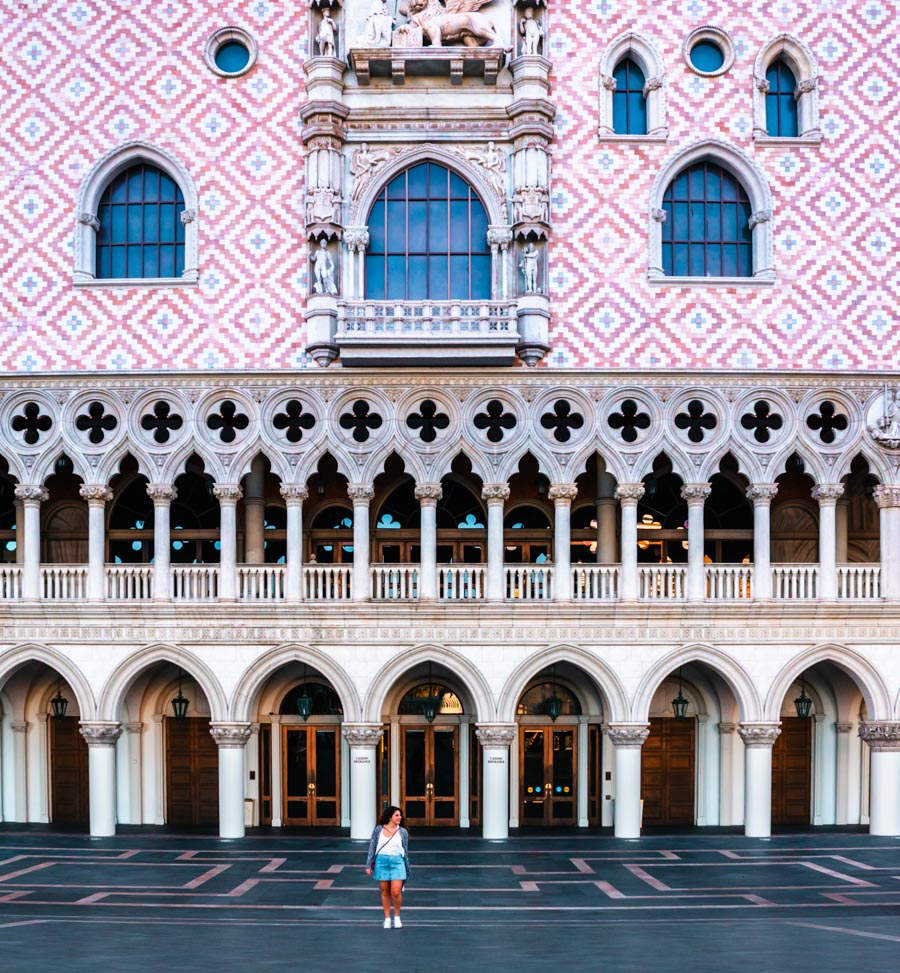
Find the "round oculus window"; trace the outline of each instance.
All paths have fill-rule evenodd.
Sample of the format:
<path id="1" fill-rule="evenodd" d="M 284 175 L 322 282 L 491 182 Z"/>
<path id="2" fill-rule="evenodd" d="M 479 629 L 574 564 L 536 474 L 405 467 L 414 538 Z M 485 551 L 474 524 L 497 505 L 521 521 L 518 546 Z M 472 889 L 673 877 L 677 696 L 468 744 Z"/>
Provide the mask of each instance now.
<path id="1" fill-rule="evenodd" d="M 215 65 L 225 74 L 237 74 L 246 68 L 250 60 L 250 52 L 244 44 L 238 41 L 229 41 L 218 48 L 214 56 Z"/>
<path id="2" fill-rule="evenodd" d="M 206 41 L 203 52 L 205 61 L 210 70 L 221 77 L 232 78 L 238 77 L 248 72 L 256 62 L 258 51 L 257 43 L 247 31 L 237 27 L 226 27 L 215 32 Z"/>
<path id="3" fill-rule="evenodd" d="M 731 68 L 735 59 L 735 50 L 730 36 L 718 27 L 706 26 L 692 31 L 684 40 L 682 50 L 683 57 L 689 68 L 696 73 L 705 76 L 715 76 L 723 74 Z"/>
<path id="4" fill-rule="evenodd" d="M 690 61 L 697 70 L 706 73 L 714 73 L 721 69 L 725 61 L 725 56 L 720 46 L 712 40 L 702 40 L 693 46 L 690 52 Z"/>

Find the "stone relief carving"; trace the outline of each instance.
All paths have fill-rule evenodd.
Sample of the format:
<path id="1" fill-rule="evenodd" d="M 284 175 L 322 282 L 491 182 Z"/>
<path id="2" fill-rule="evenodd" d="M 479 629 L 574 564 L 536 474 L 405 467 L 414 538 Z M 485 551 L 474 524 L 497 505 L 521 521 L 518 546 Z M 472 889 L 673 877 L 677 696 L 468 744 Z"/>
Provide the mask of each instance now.
<path id="1" fill-rule="evenodd" d="M 885 449 L 900 449 L 900 389 L 896 388 L 889 389 L 885 384 L 880 401 L 876 401 L 869 413 L 868 430 L 873 440 Z"/>
<path id="2" fill-rule="evenodd" d="M 362 39 L 364 46 L 373 48 L 391 47 L 391 35 L 394 19 L 388 9 L 386 0 L 374 0 L 367 18 Z"/>
<path id="3" fill-rule="evenodd" d="M 354 151 L 351 157 L 350 168 L 350 173 L 354 180 L 353 199 L 357 198 L 364 187 L 372 177 L 399 149 L 377 149 L 370 148 L 369 144 L 365 142 Z"/>
<path id="4" fill-rule="evenodd" d="M 486 180 L 494 191 L 501 199 L 505 198 L 506 190 L 506 160 L 502 151 L 498 150 L 494 141 L 489 141 L 486 147 L 482 148 L 462 150 L 462 155 L 468 161 L 477 165 L 482 168 Z"/>
<path id="5" fill-rule="evenodd" d="M 528 186 L 517 190 L 513 198 L 514 218 L 516 223 L 548 223 L 549 196 L 546 188 Z"/>
<path id="6" fill-rule="evenodd" d="M 409 25 L 420 29 L 425 40 L 435 47 L 458 44 L 469 47 L 488 46 L 497 46 L 501 43 L 498 33 L 490 17 L 477 11 L 492 0 L 405 0 L 397 9 L 408 18 Z"/>

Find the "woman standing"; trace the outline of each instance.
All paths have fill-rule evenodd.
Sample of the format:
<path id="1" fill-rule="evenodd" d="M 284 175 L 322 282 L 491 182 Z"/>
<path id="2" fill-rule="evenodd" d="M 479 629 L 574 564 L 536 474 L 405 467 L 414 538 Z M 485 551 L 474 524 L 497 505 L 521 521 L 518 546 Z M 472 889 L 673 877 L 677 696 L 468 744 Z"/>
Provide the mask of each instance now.
<path id="1" fill-rule="evenodd" d="M 380 885 L 385 929 L 391 928 L 390 910 L 393 902 L 394 914 L 393 928 L 402 928 L 401 914 L 403 884 L 409 878 L 408 845 L 408 832 L 405 826 L 405 819 L 400 808 L 390 805 L 385 810 L 371 837 L 366 864 L 366 875 L 373 875 Z"/>

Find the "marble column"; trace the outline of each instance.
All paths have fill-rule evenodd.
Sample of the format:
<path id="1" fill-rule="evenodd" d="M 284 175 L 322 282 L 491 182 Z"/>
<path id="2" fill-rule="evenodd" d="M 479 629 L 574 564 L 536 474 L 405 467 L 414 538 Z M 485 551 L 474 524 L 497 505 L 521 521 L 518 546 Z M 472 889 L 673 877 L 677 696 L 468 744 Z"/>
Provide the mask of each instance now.
<path id="1" fill-rule="evenodd" d="M 470 828 L 470 812 L 471 804 L 470 785 L 471 775 L 470 762 L 472 758 L 470 747 L 470 725 L 471 717 L 461 716 L 459 724 L 459 826 L 463 830 Z"/>
<path id="2" fill-rule="evenodd" d="M 213 487 L 214 496 L 218 499 L 220 507 L 220 552 L 218 598 L 219 602 L 233 602 L 237 600 L 236 550 L 237 546 L 236 525 L 236 504 L 242 497 L 241 488 L 234 484 L 218 484 Z"/>
<path id="3" fill-rule="evenodd" d="M 575 483 L 552 483 L 548 491 L 548 497 L 554 504 L 554 576 L 553 585 L 555 601 L 567 602 L 572 600 L 571 546 L 571 505 L 577 495 L 577 487 Z"/>
<path id="4" fill-rule="evenodd" d="M 87 596 L 89 602 L 101 602 L 105 600 L 105 512 L 106 504 L 113 499 L 113 492 L 104 484 L 83 484 L 79 491 L 80 495 L 88 504 L 88 565 Z"/>
<path id="5" fill-rule="evenodd" d="M 577 743 L 577 819 L 578 827 L 589 827 L 589 819 L 590 785 L 589 760 L 589 733 L 588 716 L 579 716 Z M 600 783 L 598 780 L 598 800 L 600 800 L 599 793 Z"/>
<path id="6" fill-rule="evenodd" d="M 348 495 L 353 504 L 353 574 L 351 588 L 353 601 L 364 602 L 369 599 L 371 586 L 369 577 L 370 565 L 369 508 L 374 492 L 372 486 L 364 484 L 350 484 L 348 488 Z"/>
<path id="7" fill-rule="evenodd" d="M 272 827 L 282 827 L 283 819 L 283 774 L 283 734 L 280 714 L 274 714 L 270 716 L 271 723 L 270 752 L 271 766 L 270 770 L 271 774 L 271 821 Z"/>
<path id="8" fill-rule="evenodd" d="M 900 836 L 900 721 L 870 721 L 859 724 L 859 736 L 868 744 L 871 758 L 870 786 L 869 834 L 883 836 Z"/>
<path id="9" fill-rule="evenodd" d="M 29 728 L 29 723 L 25 721 L 12 721 L 10 726 L 13 732 L 13 797 L 14 807 L 12 821 L 23 823 L 29 822 L 27 797 L 28 793 L 27 756 L 27 735 Z"/>
<path id="10" fill-rule="evenodd" d="M 707 483 L 685 483 L 681 490 L 681 496 L 688 504 L 688 561 L 686 595 L 688 601 L 704 601 L 706 597 L 706 587 L 704 553 L 704 504 L 711 492 L 711 485 Z"/>
<path id="11" fill-rule="evenodd" d="M 843 496 L 836 502 L 835 515 L 835 533 L 836 537 L 835 546 L 835 557 L 838 564 L 848 563 L 848 542 L 850 501 L 848 497 Z"/>
<path id="12" fill-rule="evenodd" d="M 850 824 L 849 811 L 850 779 L 850 734 L 854 724 L 835 721 L 833 725 L 836 736 L 836 765 L 835 782 L 836 792 L 835 825 L 841 825 Z"/>
<path id="13" fill-rule="evenodd" d="M 734 747 L 736 724 L 721 722 L 717 724 L 719 736 L 719 759 L 720 767 L 719 790 L 719 825 L 724 826 L 734 825 L 733 799 Z"/>
<path id="14" fill-rule="evenodd" d="M 487 529 L 487 577 L 486 596 L 488 601 L 502 601 L 504 597 L 504 527 L 503 523 L 504 505 L 510 494 L 509 484 L 504 483 L 485 484 L 482 491 L 482 498 L 486 501 L 488 518 Z"/>
<path id="15" fill-rule="evenodd" d="M 418 593 L 418 601 L 431 602 L 436 601 L 438 588 L 437 579 L 437 544 L 436 507 L 442 496 L 442 488 L 440 483 L 422 483 L 416 485 L 414 493 L 420 504 L 420 559 Z"/>
<path id="16" fill-rule="evenodd" d="M 615 790 L 614 807 L 614 833 L 617 838 L 639 838 L 641 818 L 641 749 L 649 734 L 649 726 L 644 723 L 636 724 L 609 724 L 608 736 L 615 748 L 614 786 Z"/>
<path id="17" fill-rule="evenodd" d="M 616 539 L 617 509 L 615 493 L 615 478 L 603 469 L 603 461 L 597 456 L 597 486 L 596 507 L 597 543 L 596 560 L 598 564 L 614 564 L 619 562 Z"/>
<path id="18" fill-rule="evenodd" d="M 900 599 L 900 485 L 876 485 L 874 492 L 874 497 L 879 509 L 881 579 L 881 597 L 893 601 Z"/>
<path id="19" fill-rule="evenodd" d="M 128 767 L 126 787 L 128 792 L 129 818 L 128 823 L 139 826 L 143 820 L 142 767 L 142 745 L 143 723 L 139 722 L 132 722 L 123 725 L 127 733 L 128 753 Z"/>
<path id="20" fill-rule="evenodd" d="M 81 721 L 80 732 L 89 747 L 89 781 L 90 837 L 106 837 L 115 835 L 116 825 L 116 744 L 124 729 L 119 722 L 89 722 Z"/>
<path id="21" fill-rule="evenodd" d="M 377 768 L 376 749 L 382 737 L 382 728 L 381 724 L 345 723 L 342 727 L 342 733 L 350 748 L 350 782 L 351 814 L 350 835 L 352 840 L 369 840 L 377 819 Z"/>
<path id="22" fill-rule="evenodd" d="M 510 747 L 518 729 L 515 724 L 477 724 L 476 735 L 482 747 L 482 796 L 481 805 L 482 837 L 486 840 L 498 841 L 509 839 Z"/>
<path id="23" fill-rule="evenodd" d="M 623 483 L 616 486 L 615 495 L 621 505 L 621 559 L 620 598 L 624 601 L 637 601 L 639 594 L 638 580 L 637 541 L 637 502 L 643 497 L 645 488 L 643 483 Z"/>
<path id="24" fill-rule="evenodd" d="M 244 550 L 244 562 L 250 564 L 265 564 L 265 461 L 261 455 L 257 455 L 252 461 L 250 471 L 245 479 L 244 510 L 245 539 Z"/>
<path id="25" fill-rule="evenodd" d="M 302 527 L 303 505 L 308 496 L 307 487 L 293 484 L 281 484 L 280 492 L 286 503 L 286 545 L 285 592 L 286 602 L 295 603 L 303 600 L 303 542 Z"/>
<path id="26" fill-rule="evenodd" d="M 769 601 L 772 597 L 771 546 L 770 514 L 772 501 L 777 493 L 777 483 L 757 483 L 750 486 L 746 492 L 746 496 L 753 503 L 754 531 L 754 570 L 752 592 L 755 601 Z"/>
<path id="27" fill-rule="evenodd" d="M 15 518 L 16 540 L 16 564 L 24 564 L 25 538 L 25 529 L 24 506 L 23 501 L 18 498 L 14 500 Z"/>
<path id="28" fill-rule="evenodd" d="M 172 596 L 171 567 L 170 511 L 172 501 L 176 498 L 175 488 L 167 484 L 156 483 L 147 485 L 147 493 L 154 503 L 154 552 L 153 575 L 153 601 L 158 602 L 169 602 Z"/>
<path id="29" fill-rule="evenodd" d="M 836 501 L 843 493 L 843 485 L 839 483 L 816 484 L 811 493 L 812 498 L 818 501 L 819 507 L 819 586 L 818 595 L 820 600 L 832 600 L 837 598 L 836 543 Z"/>
<path id="30" fill-rule="evenodd" d="M 771 833 L 772 767 L 772 747 L 781 731 L 779 723 L 740 723 L 738 733 L 743 741 L 745 749 L 745 768 L 744 821 L 745 835 L 749 837 L 769 837 Z"/>
<path id="31" fill-rule="evenodd" d="M 48 491 L 40 485 L 21 484 L 15 487 L 14 495 L 23 505 L 23 516 L 25 529 L 24 540 L 23 581 L 22 595 L 24 601 L 39 601 L 41 597 L 41 578 L 40 573 L 41 559 L 40 536 L 40 505 L 50 497 Z"/>
<path id="32" fill-rule="evenodd" d="M 244 815 L 244 806 L 245 746 L 251 735 L 251 727 L 249 723 L 239 723 L 213 722 L 210 726 L 210 732 L 218 747 L 219 793 L 219 834 L 222 839 L 232 839 L 243 838 L 245 834 Z"/>

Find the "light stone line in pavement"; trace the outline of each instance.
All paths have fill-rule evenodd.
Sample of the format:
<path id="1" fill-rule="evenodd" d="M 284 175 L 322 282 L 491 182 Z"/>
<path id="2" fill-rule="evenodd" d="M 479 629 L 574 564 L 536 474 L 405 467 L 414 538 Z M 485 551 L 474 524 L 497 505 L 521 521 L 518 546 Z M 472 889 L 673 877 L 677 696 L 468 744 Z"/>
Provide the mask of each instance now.
<path id="1" fill-rule="evenodd" d="M 869 932 L 861 930 L 857 930 L 841 927 L 810 923 L 798 922 L 789 922 L 788 925 L 796 926 L 862 937 L 896 942 L 900 942 L 900 936 L 893 936 L 885 934 Z"/>

